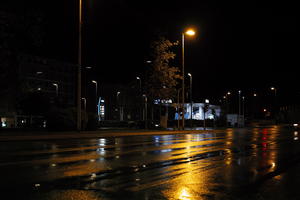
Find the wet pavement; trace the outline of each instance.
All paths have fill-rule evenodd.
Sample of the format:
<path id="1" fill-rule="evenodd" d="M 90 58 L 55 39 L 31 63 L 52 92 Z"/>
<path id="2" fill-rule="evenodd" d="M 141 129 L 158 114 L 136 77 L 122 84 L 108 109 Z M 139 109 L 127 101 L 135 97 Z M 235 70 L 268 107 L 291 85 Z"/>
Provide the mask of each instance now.
<path id="1" fill-rule="evenodd" d="M 300 190 L 298 189 L 300 181 L 300 142 L 298 132 L 290 129 L 286 129 L 275 126 L 267 128 L 239 129 L 227 129 L 222 132 L 213 132 L 189 134 L 153 135 L 118 137 L 107 137 L 83 139 L 66 139 L 34 141 L 0 141 L 0 187 L 1 195 L 8 195 L 8 199 L 57 200 L 82 200 L 140 199 L 144 200 L 155 199 L 187 200 L 192 199 L 300 199 Z"/>

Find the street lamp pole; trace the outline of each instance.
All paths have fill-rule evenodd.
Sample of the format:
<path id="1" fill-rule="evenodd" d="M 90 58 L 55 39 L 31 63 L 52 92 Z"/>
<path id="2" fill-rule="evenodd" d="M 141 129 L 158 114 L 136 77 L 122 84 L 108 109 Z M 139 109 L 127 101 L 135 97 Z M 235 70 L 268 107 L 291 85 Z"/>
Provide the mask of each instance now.
<path id="1" fill-rule="evenodd" d="M 272 108 L 273 106 L 272 111 L 273 115 L 275 116 L 275 114 L 277 111 L 277 89 L 274 87 L 269 88 L 274 91 L 274 95 L 275 95 L 273 102 L 273 105 Z"/>
<path id="2" fill-rule="evenodd" d="M 274 87 L 269 88 L 274 91 L 275 97 L 277 94 L 277 89 Z"/>
<path id="3" fill-rule="evenodd" d="M 184 63 L 185 65 L 184 58 L 184 43 L 185 33 L 182 33 L 182 130 L 184 130 L 184 114 L 185 116 L 184 107 L 184 101 L 185 103 L 184 99 L 185 95 L 184 96 L 185 91 L 184 93 L 185 84 L 184 86 L 185 80 L 184 82 L 185 76 L 184 67 L 185 69 Z"/>
<path id="4" fill-rule="evenodd" d="M 193 108 L 192 93 L 192 74 L 190 73 L 188 73 L 188 75 L 190 78 L 190 108 L 191 106 L 190 111 L 190 118 L 191 122 L 190 123 L 192 129 L 193 125 Z"/>
<path id="5" fill-rule="evenodd" d="M 81 69 L 82 61 L 81 54 L 82 36 L 82 0 L 79 0 L 79 24 L 78 28 L 79 28 L 78 48 L 78 61 L 77 82 L 77 130 L 80 131 L 81 129 Z"/>
<path id="6" fill-rule="evenodd" d="M 242 111 L 243 119 L 244 121 L 245 117 L 245 98 L 243 95 L 242 99 L 242 103 L 243 107 L 242 109 L 243 113 Z"/>
<path id="7" fill-rule="evenodd" d="M 184 88 L 185 90 L 185 74 L 184 69 L 185 71 L 185 65 L 184 50 L 184 46 L 185 34 L 192 36 L 196 34 L 195 33 L 192 29 L 191 29 L 187 30 L 188 31 L 182 33 L 182 130 L 184 130 L 184 120 L 185 112 L 184 107 L 185 93 Z"/>
<path id="8" fill-rule="evenodd" d="M 86 98 L 81 98 L 84 102 L 84 109 L 86 112 Z"/>
<path id="9" fill-rule="evenodd" d="M 144 117 L 145 121 L 145 129 L 149 128 L 148 127 L 148 125 L 147 120 L 148 122 L 147 117 L 147 97 L 144 93 L 143 97 L 145 98 L 145 119 Z"/>
<path id="10" fill-rule="evenodd" d="M 119 119 L 121 122 L 122 117 L 121 119 L 121 110 L 119 104 L 119 94 L 122 92 L 118 91 L 117 92 L 117 97 L 116 95 L 117 99 L 117 108 L 119 112 Z"/>
<path id="11" fill-rule="evenodd" d="M 56 97 L 58 97 L 58 84 L 57 83 L 53 83 L 53 86 L 57 87 L 56 88 Z"/>
<path id="12" fill-rule="evenodd" d="M 95 85 L 95 98 L 96 102 L 95 100 L 96 106 L 96 116 L 97 114 L 98 108 L 97 110 L 98 106 L 97 101 L 97 94 L 98 86 L 97 81 L 93 80 L 92 79 L 92 83 L 96 84 Z"/>
<path id="13" fill-rule="evenodd" d="M 241 108 L 241 97 L 240 99 L 241 95 L 241 90 L 238 91 L 239 97 L 238 95 L 239 100 L 238 98 L 239 102 L 238 116 L 238 126 L 240 126 L 240 122 Z"/>
<path id="14" fill-rule="evenodd" d="M 139 98 L 137 99 L 140 99 L 140 97 L 142 93 L 141 82 L 141 78 L 140 77 L 136 77 L 136 78 L 139 82 L 139 92 L 138 96 Z M 142 110 L 141 106 L 143 105 L 140 105 L 139 108 L 140 112 L 139 110 L 140 120 L 142 120 Z"/>
<path id="15" fill-rule="evenodd" d="M 137 80 L 139 80 L 139 87 L 140 93 L 142 89 L 141 88 L 141 78 L 140 77 L 136 77 Z"/>

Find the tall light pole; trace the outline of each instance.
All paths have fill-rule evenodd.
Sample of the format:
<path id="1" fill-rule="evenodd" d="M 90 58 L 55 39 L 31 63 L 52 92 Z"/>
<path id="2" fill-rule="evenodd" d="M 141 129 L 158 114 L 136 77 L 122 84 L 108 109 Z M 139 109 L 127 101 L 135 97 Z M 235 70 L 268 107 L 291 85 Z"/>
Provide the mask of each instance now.
<path id="1" fill-rule="evenodd" d="M 140 93 L 142 91 L 141 88 L 141 78 L 140 77 L 136 77 L 136 78 L 139 82 L 139 87 Z"/>
<path id="2" fill-rule="evenodd" d="M 138 100 L 139 100 L 142 93 L 141 84 L 141 78 L 140 77 L 136 77 L 136 78 L 139 82 L 139 89 L 138 98 L 139 96 Z M 142 102 L 140 106 L 139 104 L 139 111 L 140 119 L 142 122 Z"/>
<path id="3" fill-rule="evenodd" d="M 80 131 L 81 129 L 81 67 L 82 63 L 81 56 L 82 35 L 82 0 L 79 0 L 79 21 L 78 32 L 79 30 L 78 39 L 78 63 L 77 80 L 77 130 Z"/>
<path id="4" fill-rule="evenodd" d="M 53 86 L 57 87 L 56 88 L 56 97 L 58 97 L 58 84 L 57 83 L 53 83 Z"/>
<path id="5" fill-rule="evenodd" d="M 86 98 L 83 98 L 82 96 L 81 100 L 83 100 L 84 106 L 84 110 L 83 115 L 84 127 L 86 125 L 87 119 L 86 105 Z"/>
<path id="6" fill-rule="evenodd" d="M 275 116 L 275 112 L 277 111 L 277 89 L 274 87 L 269 88 L 273 91 L 274 91 L 275 98 L 274 99 L 273 103 L 273 107 L 272 111 L 274 116 Z"/>
<path id="7" fill-rule="evenodd" d="M 117 96 L 116 94 L 117 100 L 116 98 L 117 102 L 117 107 L 119 111 L 119 119 L 121 122 L 121 110 L 119 104 L 119 94 L 122 92 L 118 91 L 117 92 Z"/>
<path id="8" fill-rule="evenodd" d="M 243 95 L 242 99 L 243 103 L 243 113 L 242 111 L 243 115 L 243 120 L 245 117 L 245 97 Z"/>
<path id="9" fill-rule="evenodd" d="M 92 83 L 96 84 L 95 85 L 95 98 L 96 102 L 95 100 L 96 106 L 96 116 L 97 114 L 98 108 L 97 99 L 97 95 L 98 85 L 97 81 L 93 80 L 92 79 Z M 98 118 L 98 117 L 97 116 L 97 118 Z"/>
<path id="10" fill-rule="evenodd" d="M 84 102 L 84 109 L 86 112 L 86 98 L 81 98 Z"/>
<path id="11" fill-rule="evenodd" d="M 185 85 L 184 86 L 185 79 L 184 81 L 185 77 L 185 73 L 184 71 L 185 67 L 184 50 L 184 45 L 185 35 L 187 35 L 191 36 L 195 35 L 195 31 L 191 29 L 186 30 L 188 31 L 182 33 L 182 116 L 183 114 L 182 119 L 182 128 L 184 131 L 184 114 L 185 116 L 184 108 L 184 104 L 185 100 L 184 102 L 185 93 L 184 89 Z"/>
<path id="12" fill-rule="evenodd" d="M 145 123 L 145 129 L 149 128 L 148 127 L 148 125 L 147 120 L 148 122 L 147 118 L 147 114 L 148 116 L 147 111 L 147 97 L 144 93 L 143 97 L 145 98 L 145 115 L 144 113 L 145 119 L 144 117 Z"/>
<path id="13" fill-rule="evenodd" d="M 190 108 L 191 106 L 190 111 L 190 116 L 191 124 L 190 122 L 191 129 L 193 126 L 193 108 L 192 93 L 192 74 L 190 73 L 188 73 L 188 75 L 190 78 Z"/>
<path id="14" fill-rule="evenodd" d="M 240 99 L 241 95 L 241 90 L 238 91 L 239 97 L 238 95 L 239 100 L 238 98 L 239 103 L 238 114 L 238 126 L 240 126 L 240 122 L 241 108 L 241 97 Z"/>
<path id="15" fill-rule="evenodd" d="M 203 117 L 204 117 L 203 120 L 203 129 L 206 130 L 206 121 L 205 114 L 208 109 L 209 104 L 209 100 L 207 99 L 205 99 L 204 103 L 203 114 L 204 112 Z"/>
<path id="16" fill-rule="evenodd" d="M 269 88 L 273 91 L 274 91 L 275 97 L 277 94 L 277 89 L 274 87 Z"/>

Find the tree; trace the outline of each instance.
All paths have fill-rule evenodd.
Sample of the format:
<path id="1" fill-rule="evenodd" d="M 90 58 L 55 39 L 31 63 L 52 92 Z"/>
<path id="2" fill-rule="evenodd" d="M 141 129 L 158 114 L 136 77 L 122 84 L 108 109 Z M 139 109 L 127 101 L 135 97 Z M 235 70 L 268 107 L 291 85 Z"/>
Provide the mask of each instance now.
<path id="1" fill-rule="evenodd" d="M 176 96 L 176 87 L 178 83 L 178 79 L 181 79 L 180 70 L 176 67 L 170 66 L 171 62 L 175 58 L 176 54 L 170 49 L 179 44 L 176 42 L 172 42 L 167 39 L 163 37 L 161 37 L 155 41 L 151 44 L 152 56 L 152 63 L 150 73 L 148 80 L 148 97 L 153 100 L 155 99 L 164 100 L 170 99 L 174 100 Z"/>
<path id="2" fill-rule="evenodd" d="M 178 45 L 178 42 L 172 42 L 167 39 L 161 36 L 158 40 L 156 40 L 151 44 L 152 60 L 150 71 L 147 82 L 147 96 L 150 102 L 154 102 L 154 100 L 158 100 L 160 117 L 161 117 L 161 106 L 163 100 L 171 100 L 174 102 L 177 92 L 177 88 L 178 80 L 182 78 L 180 74 L 180 70 L 176 67 L 172 66 L 172 62 L 175 58 L 176 54 L 171 50 L 174 46 Z M 164 119 L 167 120 L 168 118 L 168 107 L 166 107 Z M 153 107 L 152 105 L 152 119 L 154 118 L 154 114 Z"/>

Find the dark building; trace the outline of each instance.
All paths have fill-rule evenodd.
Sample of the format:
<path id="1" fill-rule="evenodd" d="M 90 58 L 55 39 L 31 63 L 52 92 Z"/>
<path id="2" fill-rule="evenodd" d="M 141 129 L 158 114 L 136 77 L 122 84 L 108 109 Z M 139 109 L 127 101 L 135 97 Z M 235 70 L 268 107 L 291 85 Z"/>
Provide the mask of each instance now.
<path id="1" fill-rule="evenodd" d="M 43 114 L 52 106 L 60 106 L 66 108 L 71 107 L 75 107 L 76 83 L 75 77 L 76 73 L 76 65 L 62 62 L 56 60 L 23 54 L 15 54 L 10 51 L 2 51 L 1 54 L 0 67 L 1 71 L 0 88 L 0 114 L 2 125 L 2 127 L 19 127 L 29 123 L 32 124 L 35 118 L 44 118 Z"/>

